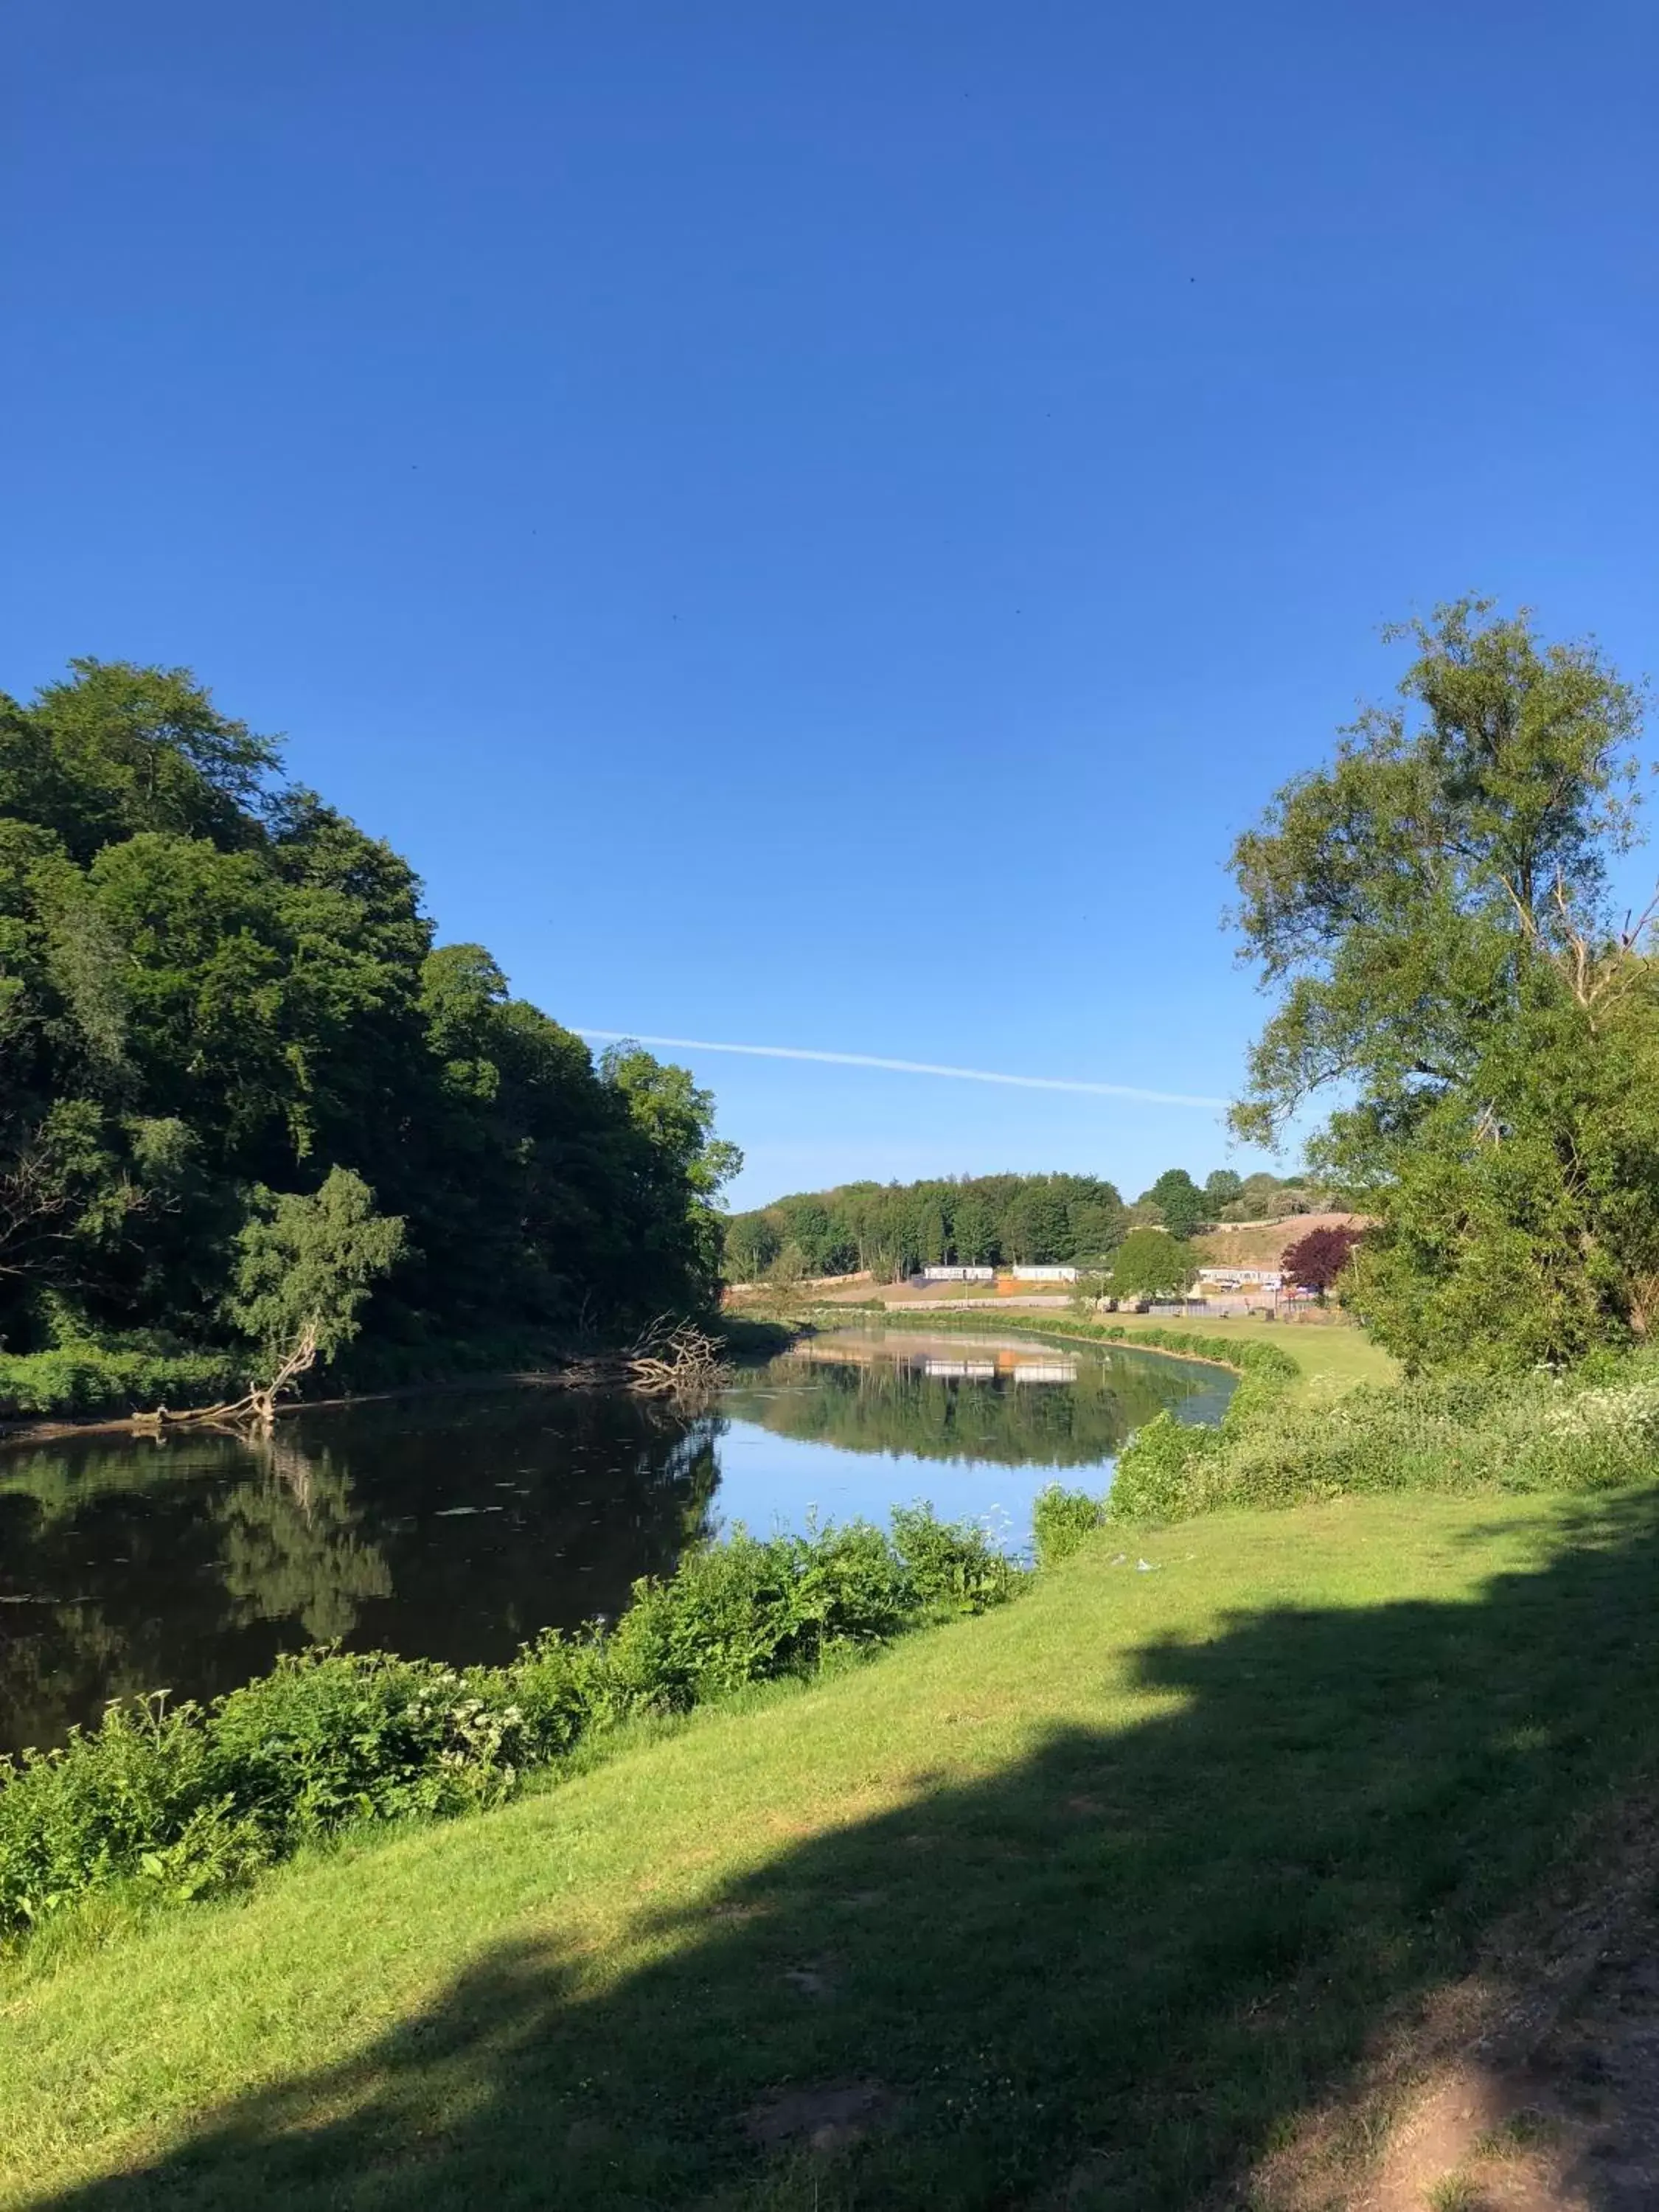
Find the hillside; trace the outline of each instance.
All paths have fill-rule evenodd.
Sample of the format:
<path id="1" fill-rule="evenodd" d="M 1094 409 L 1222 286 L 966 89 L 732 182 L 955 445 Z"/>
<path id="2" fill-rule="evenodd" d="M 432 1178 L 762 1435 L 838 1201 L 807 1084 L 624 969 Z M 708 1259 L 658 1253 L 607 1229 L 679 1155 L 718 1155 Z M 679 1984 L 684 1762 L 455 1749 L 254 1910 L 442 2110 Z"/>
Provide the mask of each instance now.
<path id="1" fill-rule="evenodd" d="M 1286 1249 L 1315 1229 L 1330 1227 L 1363 1228 L 1369 1223 L 1366 1216 L 1341 1212 L 1295 1214 L 1273 1222 L 1224 1224 L 1193 1239 L 1194 1249 L 1202 1255 L 1202 1265 L 1213 1266 L 1236 1265 L 1272 1268 L 1279 1267 Z"/>

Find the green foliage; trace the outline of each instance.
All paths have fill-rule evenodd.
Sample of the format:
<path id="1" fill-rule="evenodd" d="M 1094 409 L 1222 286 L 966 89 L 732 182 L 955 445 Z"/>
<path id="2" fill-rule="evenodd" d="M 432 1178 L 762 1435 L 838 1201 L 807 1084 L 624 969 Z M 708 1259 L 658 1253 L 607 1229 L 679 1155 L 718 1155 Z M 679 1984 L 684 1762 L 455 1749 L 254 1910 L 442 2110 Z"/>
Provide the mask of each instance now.
<path id="1" fill-rule="evenodd" d="M 1034 1546 L 1039 1568 L 1052 1567 L 1077 1551 L 1090 1534 L 1103 1523 L 1105 1516 L 1103 1503 L 1082 1491 L 1069 1490 L 1057 1483 L 1048 1485 L 1035 1499 L 1033 1512 Z"/>
<path id="2" fill-rule="evenodd" d="M 1276 1396 L 1248 1400 L 1239 1392 L 1218 1431 L 1177 1431 L 1166 1417 L 1138 1434 L 1122 1457 L 1110 1501 L 1114 1515 L 1170 1520 L 1225 1507 L 1279 1508 L 1331 1496 L 1392 1492 L 1588 1492 L 1659 1477 L 1659 1370 L 1645 1358 L 1620 1368 L 1613 1380 L 1564 1376 L 1455 1378 L 1352 1390 L 1327 1406 L 1297 1405 Z"/>
<path id="3" fill-rule="evenodd" d="M 879 1279 L 897 1279 L 927 1264 L 1061 1263 L 1109 1252 L 1123 1237 L 1127 1213 L 1115 1187 L 1095 1177 L 1056 1175 L 943 1179 L 904 1185 L 854 1184 L 820 1193 L 792 1195 L 732 1219 L 726 1230 L 724 1271 L 728 1281 L 751 1280 L 762 1274 L 789 1281 L 867 1268 Z"/>
<path id="4" fill-rule="evenodd" d="M 763 1215 L 751 1213 L 737 1217 L 726 1226 L 722 1250 L 722 1272 L 730 1282 L 753 1282 L 768 1273 L 782 1249 L 776 1228 Z"/>
<path id="5" fill-rule="evenodd" d="M 1336 1495 L 1395 1492 L 1584 1492 L 1659 1478 L 1659 1356 L 1598 1354 L 1568 1373 L 1536 1369 L 1522 1378 L 1506 1373 L 1358 1387 L 1310 1400 L 1293 1390 L 1301 1373 L 1295 1360 L 1274 1346 L 1159 1328 L 1135 1333 L 1133 1340 L 1231 1364 L 1242 1376 L 1218 1427 L 1182 1425 L 1169 1410 L 1139 1428 L 1119 1456 L 1106 1510 L 1110 1519 L 1173 1521 L 1224 1508 L 1279 1508 Z"/>
<path id="6" fill-rule="evenodd" d="M 643 1715 L 679 1712 L 751 1683 L 811 1672 L 836 1650 L 868 1649 L 921 1624 L 977 1613 L 1016 1595 L 1024 1578 L 975 1526 L 946 1524 L 922 1505 L 895 1512 L 890 1537 L 864 1522 L 762 1540 L 744 1534 L 690 1554 L 670 1578 L 641 1580 L 620 1622 L 568 1638 L 547 1630 L 507 1667 L 456 1670 L 431 1662 L 319 1650 L 282 1660 L 273 1672 L 208 1706 L 167 1706 L 164 1694 L 109 1707 L 100 1727 L 47 1753 L 27 1753 L 0 1788 L 0 1935 L 27 1930 L 75 1897 L 112 1883 L 153 1884 L 171 1897 L 195 1896 L 241 1880 L 308 1840 L 360 1821 L 454 1814 L 508 1796 L 526 1771 L 567 1756 L 585 1737 Z"/>
<path id="7" fill-rule="evenodd" d="M 408 1231 L 403 1253 L 365 1318 L 370 1339 L 409 1346 L 514 1331 L 619 1331 L 659 1312 L 708 1308 L 718 1278 L 716 1193 L 737 1157 L 714 1137 L 708 1095 L 635 1047 L 596 1066 L 582 1041 L 510 993 L 482 947 L 437 947 L 408 864 L 310 793 L 280 785 L 276 744 L 221 714 L 187 672 L 82 660 L 28 706 L 0 697 L 0 1340 L 8 1352 L 46 1352 L 82 1333 L 170 1331 L 189 1347 L 224 1348 L 252 1194 L 275 1221 L 289 1200 L 313 1200 L 337 1170 L 360 1178 Z"/>
<path id="8" fill-rule="evenodd" d="M 1208 1178 L 1205 1188 L 1206 1201 L 1213 1206 L 1213 1218 L 1224 1222 L 1262 1221 L 1316 1210 L 1328 1194 L 1304 1176 L 1282 1178 L 1261 1170 L 1240 1180 L 1226 1170 Z M 1236 1182 L 1238 1188 L 1231 1197 L 1223 1197 L 1214 1185 L 1231 1186 Z"/>
<path id="9" fill-rule="evenodd" d="M 1176 1168 L 1164 1172 L 1138 1203 L 1157 1207 L 1158 1219 L 1172 1236 L 1185 1239 L 1195 1233 L 1212 1216 L 1208 1200 L 1187 1170 Z"/>
<path id="10" fill-rule="evenodd" d="M 377 1215 L 369 1188 L 352 1171 L 336 1167 L 312 1195 L 258 1194 L 255 1209 L 239 1236 L 235 1292 L 227 1310 L 237 1329 L 259 1346 L 267 1362 L 276 1364 L 302 1333 L 310 1332 L 323 1358 L 330 1358 L 358 1334 L 361 1313 L 375 1282 L 392 1269 L 405 1248 L 403 1220 Z"/>
<path id="11" fill-rule="evenodd" d="M 159 1352 L 85 1341 L 32 1354 L 0 1354 L 0 1419 L 45 1415 L 116 1416 L 165 1404 L 173 1408 L 213 1402 L 239 1389 L 244 1378 L 245 1359 L 241 1355 L 218 1352 Z"/>
<path id="12" fill-rule="evenodd" d="M 1233 854 L 1243 938 L 1280 1002 L 1252 1055 L 1250 1091 L 1233 1116 L 1243 1134 L 1270 1138 L 1306 1100 L 1339 1081 L 1355 1093 L 1314 1150 L 1322 1168 L 1381 1222 L 1352 1268 L 1353 1306 L 1410 1369 L 1521 1372 L 1649 1334 L 1659 1306 L 1659 980 L 1644 927 L 1615 927 L 1610 903 L 1610 867 L 1634 838 L 1631 788 L 1642 700 L 1585 644 L 1545 644 L 1525 616 L 1492 619 L 1489 604 L 1466 599 L 1403 631 L 1418 650 L 1401 684 L 1401 707 L 1369 709 L 1341 738 L 1334 763 L 1288 785 Z"/>
<path id="13" fill-rule="evenodd" d="M 1218 1449 L 1217 1431 L 1182 1425 L 1167 1412 L 1136 1434 L 1118 1462 L 1107 1504 L 1113 1519 L 1172 1522 L 1204 1510 L 1200 1485 L 1205 1462 Z"/>
<path id="14" fill-rule="evenodd" d="M 1133 1229 L 1115 1255 L 1107 1279 L 1111 1293 L 1121 1297 L 1173 1297 L 1183 1295 L 1196 1276 L 1198 1261 L 1188 1243 L 1168 1231 L 1154 1228 Z"/>

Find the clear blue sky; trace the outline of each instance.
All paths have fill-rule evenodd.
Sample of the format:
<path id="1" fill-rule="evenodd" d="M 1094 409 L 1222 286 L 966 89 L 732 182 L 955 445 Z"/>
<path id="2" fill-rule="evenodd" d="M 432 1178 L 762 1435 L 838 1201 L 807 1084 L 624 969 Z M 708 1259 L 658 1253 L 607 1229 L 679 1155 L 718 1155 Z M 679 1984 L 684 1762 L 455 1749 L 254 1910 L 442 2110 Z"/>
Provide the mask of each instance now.
<path id="1" fill-rule="evenodd" d="M 1469 587 L 1532 601 L 1558 632 L 1594 631 L 1632 673 L 1648 667 L 1656 599 L 1659 15 L 1647 0 L 1395 0 L 1389 7 L 1040 4 L 495 0 L 89 0 L 11 12 L 3 33 L 6 488 L 0 686 L 27 694 L 76 652 L 191 664 L 230 710 L 288 738 L 292 768 L 414 858 L 445 936 L 488 942 L 522 991 L 572 1024 L 869 1054 L 1200 1095 L 1229 1093 L 1261 1008 L 1218 926 L 1229 838 L 1392 671 L 1376 625 Z M 738 1201 L 852 1176 L 1062 1166 L 1115 1176 L 1132 1195 L 1167 1164 L 1219 1164 L 1224 1141 L 1206 1109 L 696 1053 L 750 1164 Z"/>

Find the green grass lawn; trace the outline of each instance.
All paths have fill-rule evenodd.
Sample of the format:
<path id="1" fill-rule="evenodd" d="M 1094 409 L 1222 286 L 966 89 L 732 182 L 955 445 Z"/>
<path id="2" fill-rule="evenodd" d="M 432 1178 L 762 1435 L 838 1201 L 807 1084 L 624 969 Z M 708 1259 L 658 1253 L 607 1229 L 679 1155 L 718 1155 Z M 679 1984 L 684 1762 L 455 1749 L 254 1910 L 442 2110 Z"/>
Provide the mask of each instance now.
<path id="1" fill-rule="evenodd" d="M 1481 1935 L 1572 1847 L 1576 1823 L 1650 1767 L 1659 1743 L 1659 1492 L 1599 1499 L 1369 1498 L 1102 1537 L 1010 1609 L 911 1640 L 866 1668 L 697 1719 L 507 1809 L 289 1865 L 237 1903 L 174 1909 L 94 1945 L 46 1947 L 0 1976 L 0 2203 L 95 2212 L 577 2208 L 1092 2207 L 1175 2212 L 1241 2180 L 1315 2095 L 1346 2078 L 1379 2024 L 1461 1971 Z"/>
<path id="2" fill-rule="evenodd" d="M 1387 1383 L 1399 1379 L 1399 1364 L 1358 1327 L 1344 1324 L 1277 1322 L 1242 1316 L 1218 1316 L 1184 1322 L 1177 1318 L 1118 1315 L 1102 1317 L 1131 1331 L 1158 1327 L 1189 1328 L 1199 1334 L 1237 1340 L 1274 1344 L 1299 1364 L 1310 1385 Z"/>

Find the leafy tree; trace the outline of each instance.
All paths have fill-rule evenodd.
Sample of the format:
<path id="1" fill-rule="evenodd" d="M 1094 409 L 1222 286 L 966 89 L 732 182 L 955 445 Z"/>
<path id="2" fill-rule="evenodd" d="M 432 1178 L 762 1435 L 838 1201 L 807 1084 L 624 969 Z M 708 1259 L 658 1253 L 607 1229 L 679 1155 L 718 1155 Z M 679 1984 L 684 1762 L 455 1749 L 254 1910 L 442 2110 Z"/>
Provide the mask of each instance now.
<path id="1" fill-rule="evenodd" d="M 7 700 L 0 721 L 0 807 L 52 829 L 76 860 L 84 861 L 100 848 L 145 830 L 202 837 L 228 849 L 258 842 L 269 803 L 267 780 L 278 763 L 276 744 L 218 712 L 190 672 L 81 658 L 71 661 L 71 678 L 44 687 L 29 711 Z"/>
<path id="2" fill-rule="evenodd" d="M 1143 1198 L 1158 1207 L 1164 1224 L 1175 1237 L 1188 1237 L 1212 1217 L 1205 1197 L 1187 1170 L 1174 1168 L 1161 1175 Z"/>
<path id="3" fill-rule="evenodd" d="M 991 1206 L 985 1197 L 969 1187 L 957 1192 L 951 1209 L 952 1256 L 957 1264 L 969 1266 L 994 1264 L 1000 1255 L 996 1217 Z"/>
<path id="4" fill-rule="evenodd" d="M 1203 1196 L 1209 1218 L 1219 1218 L 1222 1209 L 1237 1201 L 1243 1195 L 1244 1182 L 1235 1170 L 1223 1169 L 1213 1171 L 1206 1178 L 1203 1188 Z"/>
<path id="5" fill-rule="evenodd" d="M 256 1193 L 254 1207 L 239 1236 L 234 1289 L 226 1310 L 237 1331 L 255 1345 L 268 1370 L 281 1367 L 301 1341 L 309 1339 L 316 1356 L 329 1360 L 359 1332 L 362 1312 L 375 1283 L 391 1271 L 404 1249 L 404 1223 L 375 1212 L 373 1192 L 351 1171 L 336 1168 L 313 1194 Z"/>
<path id="6" fill-rule="evenodd" d="M 792 1241 L 779 1248 L 768 1270 L 769 1279 L 781 1289 L 793 1290 L 807 1278 L 810 1272 L 806 1256 L 799 1244 Z"/>
<path id="7" fill-rule="evenodd" d="M 520 999 L 483 947 L 439 947 L 408 864 L 309 792 L 281 785 L 276 746 L 220 711 L 188 672 L 82 660 L 27 705 L 0 696 L 0 1340 L 27 1351 L 72 1332 L 160 1331 L 186 1346 L 222 1346 L 243 1254 L 238 1234 L 252 1187 L 313 1196 L 337 1167 L 360 1177 L 406 1225 L 407 1254 L 369 1314 L 369 1333 L 416 1347 L 486 1332 L 630 1327 L 655 1312 L 697 1309 L 714 1296 L 721 1224 L 714 1201 L 736 1156 L 714 1135 L 708 1094 L 635 1048 L 597 1069 L 583 1041 Z"/>
<path id="8" fill-rule="evenodd" d="M 1017 1194 L 1005 1213 L 1001 1240 L 1015 1261 L 1037 1265 L 1052 1264 L 1069 1257 L 1073 1244 L 1064 1197 L 1044 1179 L 1032 1179 Z"/>
<path id="9" fill-rule="evenodd" d="M 764 1274 L 781 1249 L 777 1232 L 772 1222 L 761 1213 L 739 1216 L 727 1225 L 724 1238 L 723 1268 L 727 1279 L 738 1283 L 757 1280 Z"/>
<path id="10" fill-rule="evenodd" d="M 1115 1255 L 1108 1279 L 1111 1293 L 1118 1297 L 1174 1297 L 1184 1295 L 1194 1279 L 1198 1262 L 1188 1243 L 1158 1228 L 1133 1229 Z"/>
<path id="11" fill-rule="evenodd" d="M 788 1194 L 752 1216 L 738 1216 L 727 1231 L 727 1276 L 738 1280 L 737 1258 L 755 1248 L 737 1232 L 745 1220 L 765 1221 L 778 1242 L 799 1244 L 811 1273 L 827 1275 L 866 1267 L 880 1276 L 901 1276 L 918 1265 L 947 1260 L 964 1266 L 1014 1261 L 1041 1262 L 1103 1256 L 1115 1247 L 1126 1231 L 1126 1210 L 1114 1185 L 1091 1176 L 1057 1175 L 1032 1176 L 996 1176 L 884 1186 L 863 1182 L 821 1193 Z"/>
<path id="12" fill-rule="evenodd" d="M 1526 614 L 1498 618 L 1489 603 L 1464 599 L 1397 632 L 1417 647 L 1395 707 L 1370 709 L 1341 737 L 1334 763 L 1288 785 L 1233 854 L 1242 931 L 1279 1002 L 1252 1055 L 1250 1087 L 1233 1115 L 1241 1134 L 1270 1139 L 1303 1104 L 1334 1084 L 1351 1092 L 1314 1152 L 1315 1165 L 1382 1219 L 1351 1267 L 1351 1302 L 1409 1365 L 1501 1369 L 1573 1358 L 1595 1344 L 1650 1334 L 1659 1304 L 1659 1000 L 1644 924 L 1613 923 L 1608 871 L 1634 837 L 1632 787 L 1641 701 L 1589 645 L 1545 643 Z"/>
<path id="13" fill-rule="evenodd" d="M 1281 1271 L 1297 1286 L 1318 1293 L 1322 1302 L 1343 1273 L 1362 1233 L 1349 1226 L 1327 1226 L 1311 1230 L 1285 1250 L 1280 1261 Z"/>

